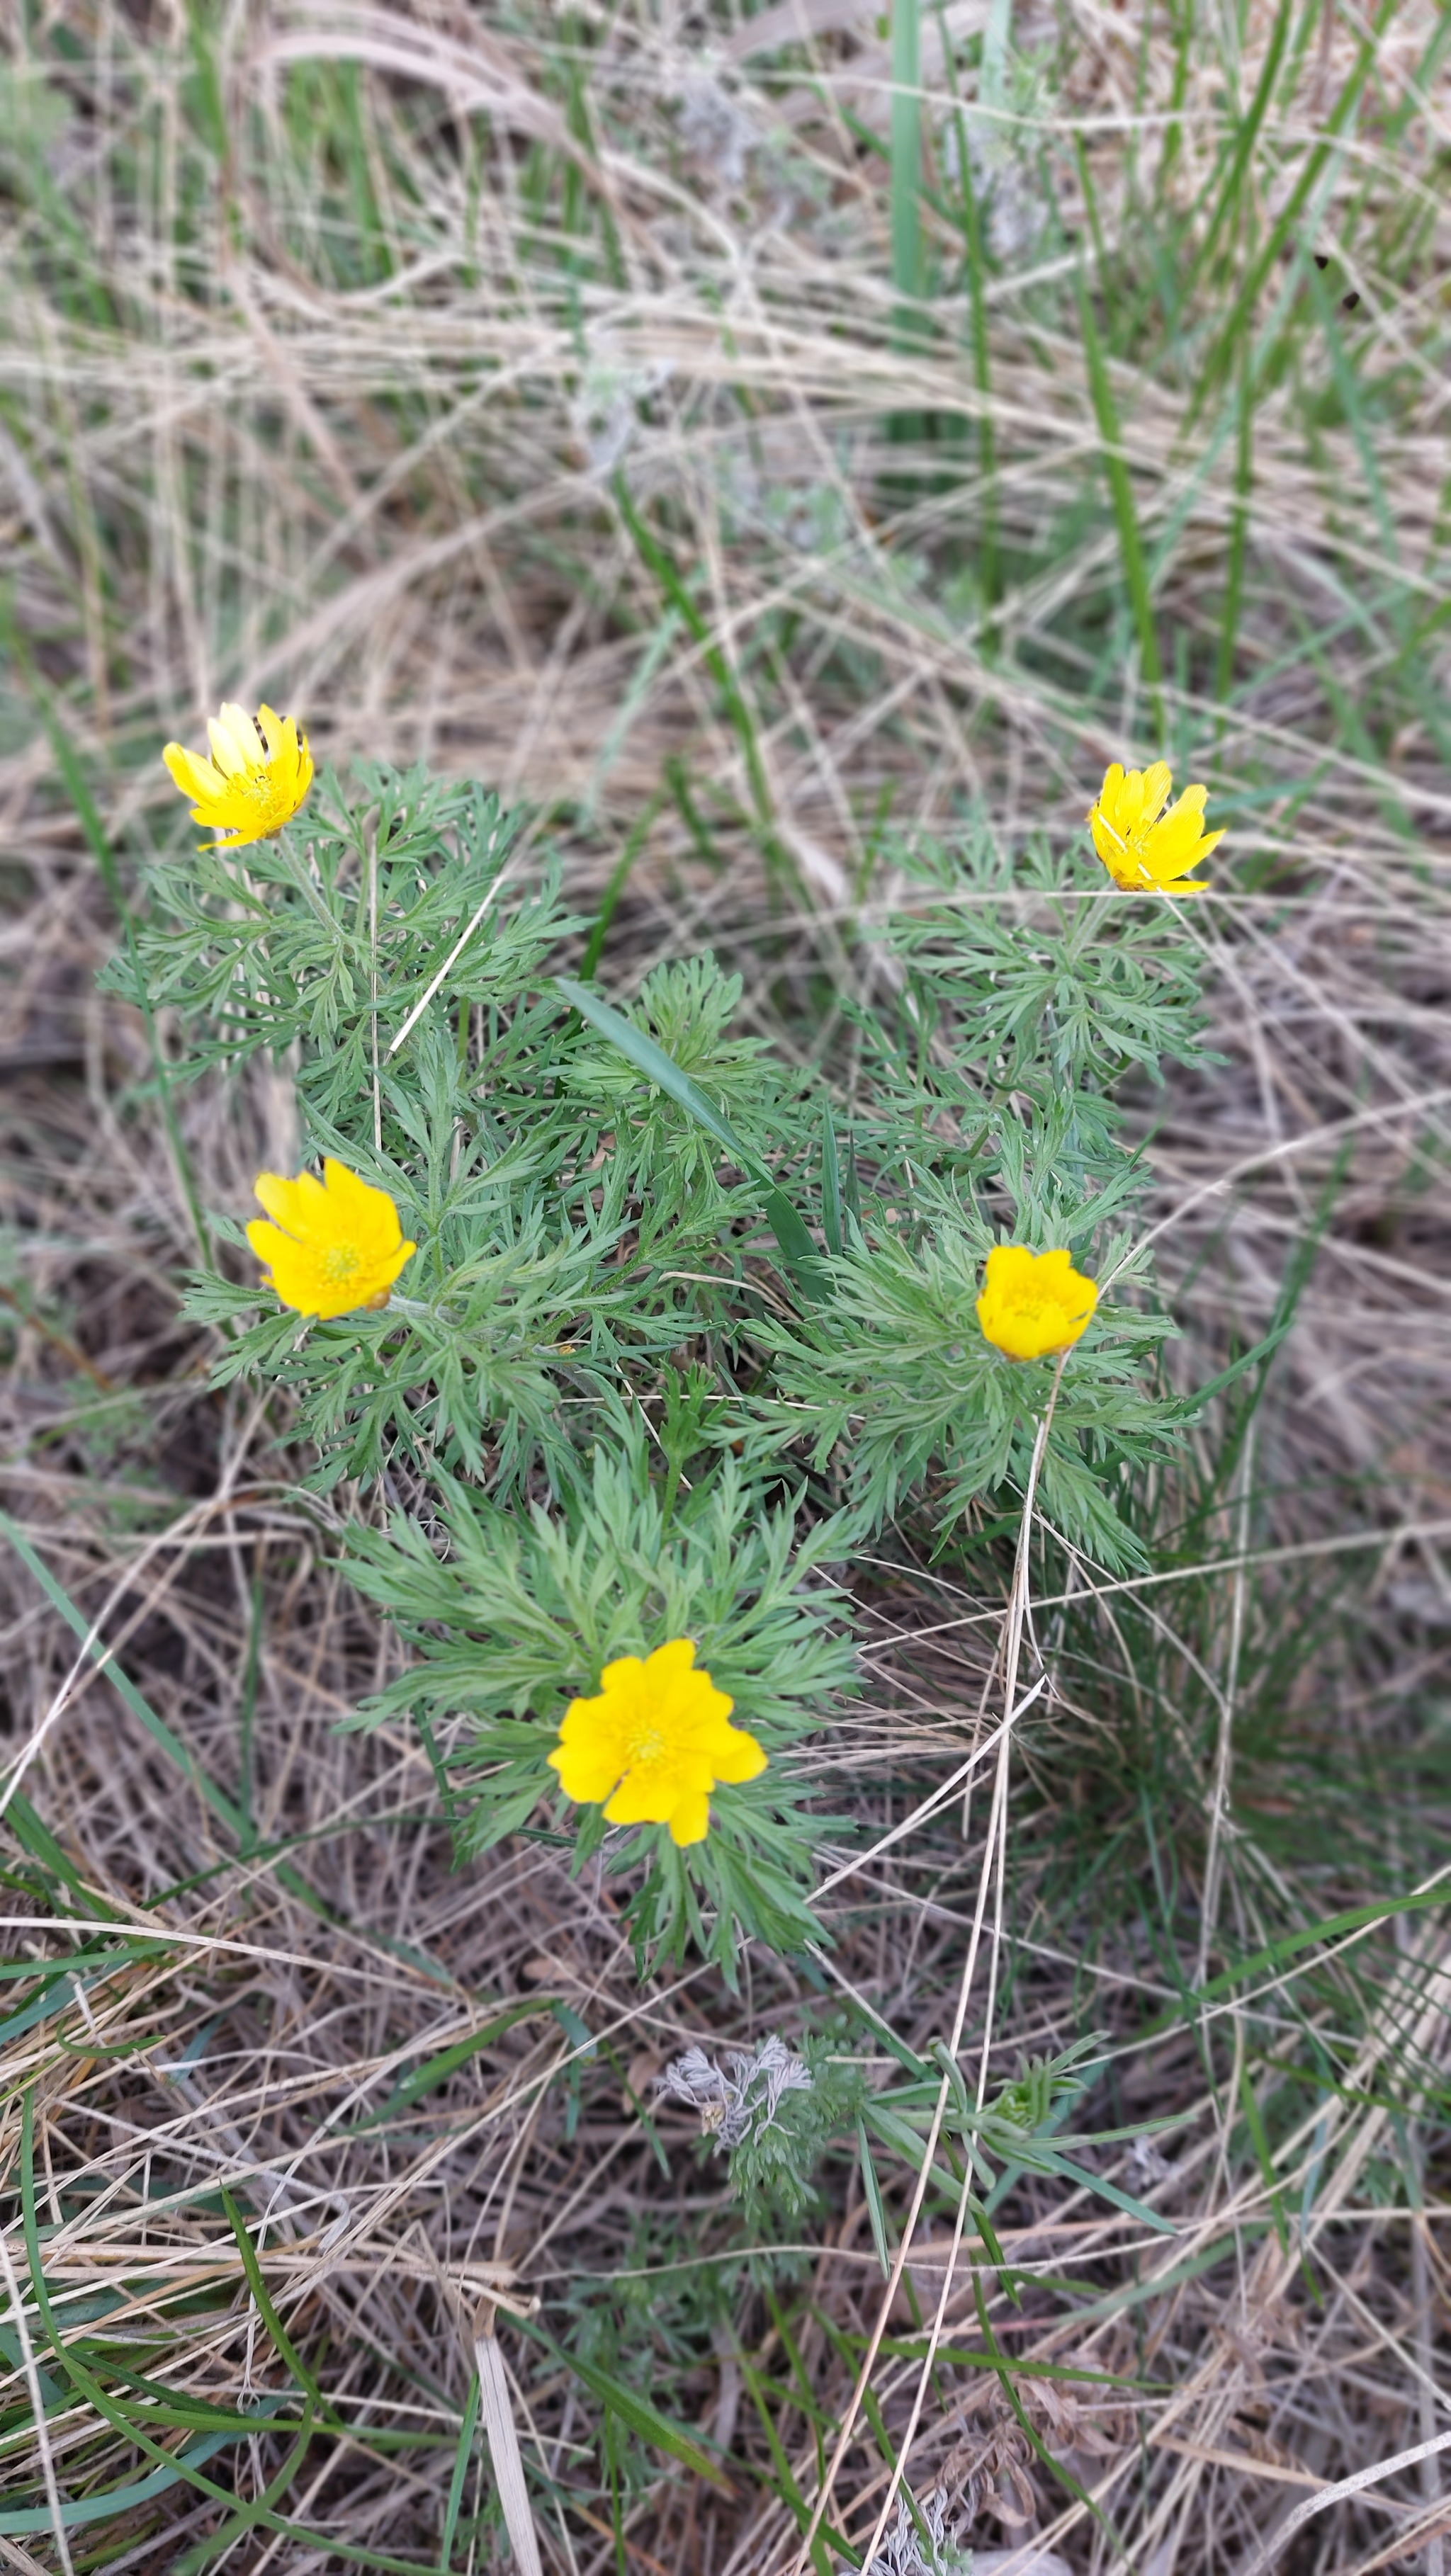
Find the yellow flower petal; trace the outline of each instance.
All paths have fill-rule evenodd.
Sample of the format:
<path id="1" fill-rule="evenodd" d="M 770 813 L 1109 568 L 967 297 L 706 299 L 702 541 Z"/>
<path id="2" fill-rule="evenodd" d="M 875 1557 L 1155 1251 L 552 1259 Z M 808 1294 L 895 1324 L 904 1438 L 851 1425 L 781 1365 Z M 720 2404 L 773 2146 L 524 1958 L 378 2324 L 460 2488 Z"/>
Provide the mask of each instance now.
<path id="1" fill-rule="evenodd" d="M 179 744 L 173 743 L 164 747 L 163 758 L 175 784 L 184 795 L 198 803 L 209 801 L 225 792 L 225 781 L 211 762 L 191 753 Z"/>
<path id="2" fill-rule="evenodd" d="M 757 1777 L 767 1768 L 767 1756 L 757 1741 L 746 1730 L 724 1726 L 708 1748 L 716 1782 L 738 1786 Z"/>
<path id="3" fill-rule="evenodd" d="M 668 1821 L 672 1838 L 677 1847 L 684 1848 L 705 1840 L 709 1829 L 709 1798 L 704 1792 L 692 1794 L 682 1799 L 669 1816 Z"/>
<path id="4" fill-rule="evenodd" d="M 1064 1351 L 1081 1338 L 1097 1306 L 1097 1283 L 1073 1270 L 1070 1253 L 1062 1248 L 1035 1255 L 1028 1246 L 994 1246 L 987 1259 L 983 1293 L 977 1299 L 977 1313 L 986 1340 L 1013 1360 L 1034 1360 Z"/>
<path id="5" fill-rule="evenodd" d="M 1141 833 L 1152 827 L 1161 813 L 1171 791 L 1172 779 L 1169 765 L 1158 761 L 1140 776 L 1132 773 L 1138 794 L 1131 797 L 1134 830 Z"/>
<path id="6" fill-rule="evenodd" d="M 207 730 L 214 760 L 224 776 L 245 775 L 263 758 L 263 746 L 256 727 L 244 709 L 234 703 L 224 702 L 217 718 L 208 721 Z"/>
<path id="7" fill-rule="evenodd" d="M 245 1229 L 249 1244 L 258 1260 L 269 1268 L 279 1258 L 284 1260 L 301 1249 L 294 1239 L 278 1227 L 263 1220 L 250 1220 Z"/>
<path id="8" fill-rule="evenodd" d="M 608 1734 L 599 1741 L 565 1741 L 563 1733 L 560 1743 L 546 1759 L 557 1772 L 565 1794 L 575 1803 L 599 1803 L 608 1797 L 618 1784 L 625 1756 L 612 1735 Z M 566 1731 L 574 1711 L 591 1704 L 576 1701 L 565 1719 Z"/>
<path id="9" fill-rule="evenodd" d="M 355 1240 L 382 1259 L 389 1257 L 401 1240 L 402 1228 L 395 1203 L 387 1193 L 373 1187 L 331 1157 L 324 1160 L 324 1190 L 330 1206 L 330 1221 L 347 1223 Z"/>
<path id="10" fill-rule="evenodd" d="M 702 1762 L 689 1763 L 676 1756 L 630 1767 L 604 1809 L 607 1819 L 615 1824 L 667 1823 L 683 1798 L 707 1797 L 713 1784 L 709 1765 Z"/>
<path id="11" fill-rule="evenodd" d="M 330 1306 L 329 1283 L 320 1276 L 316 1254 L 275 1229 L 255 1221 L 246 1228 L 252 1250 L 267 1269 L 269 1282 L 282 1305 L 303 1315 L 325 1319 Z"/>
<path id="12" fill-rule="evenodd" d="M 671 1640 L 655 1650 L 648 1659 L 648 1666 L 636 1658 L 629 1658 L 605 1669 L 602 1679 L 607 1685 L 612 1672 L 634 1676 L 649 1673 L 652 1686 L 658 1689 L 667 1683 L 677 1682 L 692 1673 L 696 1648 L 692 1639 Z M 697 1681 L 709 1680 L 706 1675 L 694 1675 Z"/>
<path id="13" fill-rule="evenodd" d="M 325 1217 L 325 1193 L 315 1175 L 302 1174 L 293 1179 L 263 1171 L 254 1181 L 254 1195 L 277 1224 L 296 1236 L 304 1235 L 310 1223 Z"/>

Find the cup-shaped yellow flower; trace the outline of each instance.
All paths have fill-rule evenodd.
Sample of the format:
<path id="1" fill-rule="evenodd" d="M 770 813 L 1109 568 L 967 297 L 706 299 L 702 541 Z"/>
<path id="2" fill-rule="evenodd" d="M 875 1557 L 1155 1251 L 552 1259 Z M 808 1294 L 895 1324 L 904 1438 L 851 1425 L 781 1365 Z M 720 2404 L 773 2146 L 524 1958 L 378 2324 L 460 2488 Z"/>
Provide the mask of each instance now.
<path id="1" fill-rule="evenodd" d="M 1107 770 L 1099 799 L 1087 816 L 1097 853 L 1117 885 L 1124 889 L 1181 895 L 1207 890 L 1207 882 L 1187 873 L 1207 858 L 1225 834 L 1222 829 L 1206 835 L 1202 829 L 1208 789 L 1199 783 L 1186 788 L 1168 811 L 1164 810 L 1173 785 L 1169 765 L 1159 761 L 1142 772 L 1114 763 Z"/>
<path id="2" fill-rule="evenodd" d="M 175 742 L 166 745 L 162 756 L 176 786 L 193 801 L 193 820 L 229 837 L 205 847 L 240 848 L 274 836 L 301 808 L 312 782 L 314 767 L 305 735 L 300 740 L 294 718 L 281 719 L 270 707 L 262 706 L 255 719 L 237 703 L 223 703 L 218 716 L 207 723 L 212 758 L 197 756 Z"/>
<path id="3" fill-rule="evenodd" d="M 703 1841 L 709 1829 L 709 1793 L 718 1784 L 740 1784 L 758 1776 L 767 1766 L 767 1754 L 749 1733 L 728 1724 L 734 1700 L 715 1687 L 707 1670 L 694 1668 L 695 1645 L 690 1639 L 675 1639 L 644 1658 L 624 1657 L 604 1667 L 599 1697 L 574 1699 L 564 1716 L 557 1748 L 548 1757 L 568 1798 L 575 1803 L 606 1803 L 605 1815 L 613 1824 L 666 1823 L 677 1847 Z"/>
<path id="4" fill-rule="evenodd" d="M 1074 1270 L 1068 1249 L 1054 1249 L 1038 1254 L 1021 1245 L 999 1245 L 988 1254 L 983 1292 L 975 1302 L 984 1337 L 1012 1360 L 1033 1360 L 1067 1350 L 1081 1337 L 1097 1306 L 1097 1283 Z"/>
<path id="5" fill-rule="evenodd" d="M 332 1158 L 325 1159 L 323 1181 L 308 1172 L 291 1179 L 264 1171 L 254 1184 L 255 1194 L 274 1223 L 252 1220 L 246 1230 L 253 1251 L 270 1275 L 270 1282 L 282 1304 L 306 1316 L 328 1320 L 361 1308 L 385 1308 L 393 1285 L 417 1246 L 404 1238 L 395 1202 L 386 1191 L 368 1184 Z"/>

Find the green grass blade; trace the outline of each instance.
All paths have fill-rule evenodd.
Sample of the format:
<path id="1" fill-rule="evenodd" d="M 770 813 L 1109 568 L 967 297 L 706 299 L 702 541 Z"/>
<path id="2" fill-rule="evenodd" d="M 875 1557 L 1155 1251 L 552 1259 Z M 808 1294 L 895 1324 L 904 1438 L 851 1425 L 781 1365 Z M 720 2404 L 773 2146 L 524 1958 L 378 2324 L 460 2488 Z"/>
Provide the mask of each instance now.
<path id="1" fill-rule="evenodd" d="M 222 2204 L 241 2256 L 251 2294 L 279 2355 L 311 2403 L 333 2431 L 343 2432 L 341 2420 L 330 2414 L 319 2383 L 287 2333 L 268 2290 L 247 2226 L 234 2195 L 224 2187 L 221 2193 Z"/>
<path id="2" fill-rule="evenodd" d="M 606 1037 L 610 1039 L 645 1078 L 656 1085 L 710 1133 L 739 1168 L 760 1180 L 770 1180 L 766 1168 L 742 1141 L 723 1114 L 699 1085 L 670 1058 L 658 1043 L 614 1007 L 570 977 L 555 977 L 556 987 L 576 1010 Z"/>
<path id="3" fill-rule="evenodd" d="M 843 1250 L 841 1175 L 835 1131 L 829 1103 L 823 1110 L 823 1227 L 829 1252 L 838 1258 Z"/>
<path id="4" fill-rule="evenodd" d="M 1162 691 L 1162 668 L 1146 560 L 1130 476 L 1122 448 L 1121 430 L 1107 367 L 1086 283 L 1079 277 L 1079 303 L 1090 389 L 1100 432 L 1103 461 L 1119 537 L 1124 576 L 1139 643 L 1142 669 L 1149 692 L 1160 742 L 1165 736 L 1165 713 Z"/>
<path id="5" fill-rule="evenodd" d="M 988 319 L 987 276 L 981 212 L 967 151 L 965 125 L 959 115 L 958 128 L 962 161 L 961 198 L 970 277 L 973 368 L 979 403 L 977 420 L 978 458 L 983 490 L 979 553 L 981 594 L 988 611 L 996 605 L 999 591 L 998 540 L 999 505 L 996 427 L 992 407 L 992 369 Z M 985 647 L 993 629 L 984 634 Z"/>
<path id="6" fill-rule="evenodd" d="M 235 1835 L 240 1849 L 246 1849 L 247 1820 L 242 1808 L 210 1775 L 168 1723 L 158 1715 L 99 1638 L 91 1639 L 91 1625 L 15 1522 L 0 1511 L 0 1536 L 7 1538 L 72 1631 L 87 1647 L 92 1659 L 127 1706 L 201 1798 Z M 322 1920 L 332 1923 L 340 1920 L 291 1863 L 276 1858 L 268 1863 L 282 1886 Z M 368 1939 L 402 1956 L 440 1983 L 450 1982 L 445 1972 L 419 1952 L 378 1928 L 369 1932 Z"/>
<path id="7" fill-rule="evenodd" d="M 521 2324 L 521 2329 L 546 2350 L 555 2366 L 575 2376 L 612 2413 L 641 2439 L 672 2457 L 717 2489 L 728 2485 L 717 2462 L 679 2426 L 670 2421 L 649 2399 L 597 2364 L 556 2344 L 540 2327 Z"/>
<path id="8" fill-rule="evenodd" d="M 246 2432 L 230 2432 L 208 2435 L 184 2447 L 170 2467 L 158 2467 L 139 2479 L 83 2497 L 61 2500 L 60 2517 L 66 2531 L 127 2515 L 183 2481 L 187 2468 L 199 2467 L 223 2449 L 267 2428 L 267 2418 L 260 2414 Z M 48 2507 L 0 2509 L 0 2535 L 17 2538 L 54 2531 L 54 2517 Z"/>
<path id="9" fill-rule="evenodd" d="M 161 1747 L 198 1794 L 241 1840 L 246 1821 L 237 1803 L 208 1774 L 173 1729 L 150 1706 L 145 1697 L 115 1661 L 109 1647 L 92 1634 L 91 1625 L 10 1516 L 0 1512 L 0 1534 L 8 1540 L 74 1634 L 82 1641 L 92 1660 L 153 1739 Z"/>
<path id="10" fill-rule="evenodd" d="M 874 2247 L 884 2279 L 890 2277 L 891 2260 L 883 2200 L 864 2122 L 859 2119 L 857 2123 L 857 2135 L 864 2196 L 866 2202 Z"/>
<path id="11" fill-rule="evenodd" d="M 648 802 L 632 828 L 609 879 L 584 950 L 580 967 L 581 978 L 591 978 L 598 965 L 615 913 L 646 837 L 669 792 L 663 787 Z"/>
<path id="12" fill-rule="evenodd" d="M 553 2009 L 549 1997 L 541 1995 L 507 2007 L 476 2030 L 434 2055 L 398 2084 L 380 2109 L 353 2124 L 350 2136 L 385 2124 L 412 2108 L 422 2098 L 448 2080 L 482 2050 L 527 2017 L 549 2014 Z"/>
<path id="13" fill-rule="evenodd" d="M 1217 203 L 1182 286 L 1186 301 L 1211 259 L 1225 225 L 1240 211 L 1248 165 L 1270 104 L 1290 30 L 1292 0 L 1281 0 L 1256 88 L 1237 135 Z M 1322 0 L 1310 0 L 1311 12 L 1318 17 Z"/>
<path id="14" fill-rule="evenodd" d="M 742 2379 L 757 2412 L 776 2474 L 779 2499 L 794 2516 L 802 2533 L 810 2526 L 811 2509 L 803 2495 L 766 2397 L 766 2387 L 774 2386 L 741 2355 L 739 2362 Z M 860 2566 L 860 2555 L 827 2523 L 811 2544 L 811 2561 L 820 2576 L 830 2576 L 831 2564 L 827 2546 L 835 2547 L 849 2567 Z"/>
<path id="15" fill-rule="evenodd" d="M 1226 375 L 1243 334 L 1249 331 L 1258 297 L 1283 251 L 1295 236 L 1308 201 L 1333 152 L 1341 132 L 1353 116 L 1376 58 L 1380 37 L 1393 16 L 1400 0 L 1385 0 L 1364 35 L 1351 70 L 1311 153 L 1244 281 L 1205 364 L 1185 425 L 1185 434 L 1193 427 L 1205 404 Z"/>
<path id="16" fill-rule="evenodd" d="M 1252 2144 L 1270 2202 L 1282 2251 L 1289 2252 L 1289 2231 L 1262 2110 L 1247 2068 L 1241 2067 L 1239 2081 L 1240 2098 Z"/>
<path id="17" fill-rule="evenodd" d="M 1159 2233 L 1175 2236 L 1180 2232 L 1176 2224 L 1112 2183 L 1082 2167 L 1073 2160 L 1054 2151 L 1047 2151 L 1041 2159 L 1043 2169 L 1057 2173 L 1131 2215 L 1139 2223 Z"/>
<path id="18" fill-rule="evenodd" d="M 11 1830 L 31 1857 L 83 1901 L 84 1910 L 93 1917 L 123 1919 L 99 1892 L 88 1887 L 61 1846 L 49 1832 L 31 1803 L 21 1790 L 12 1793 L 7 1809 Z"/>
<path id="19" fill-rule="evenodd" d="M 1129 2555 L 1108 2517 L 1066 2466 L 1061 2463 L 1033 2426 L 1017 2392 L 1015 2365 L 996 2343 L 979 2276 L 975 2272 L 971 2282 L 985 2346 L 996 2355 L 993 2365 L 1001 2389 L 1033 2451 L 1060 2484 L 1092 2515 L 1107 2535 L 1117 2555 L 1127 2559 Z"/>
<path id="20" fill-rule="evenodd" d="M 712 639 L 709 626 L 664 542 L 649 528 L 639 513 L 624 476 L 617 473 L 611 486 L 619 511 L 641 558 L 692 635 L 718 688 L 742 747 L 754 805 L 767 853 L 795 881 L 799 873 L 776 833 L 774 807 L 755 719 L 724 649 Z"/>
<path id="21" fill-rule="evenodd" d="M 863 1224 L 859 1177 L 854 1139 L 849 1136 L 844 1194 L 846 1212 L 853 1222 L 859 1241 L 863 1235 Z"/>
<path id="22" fill-rule="evenodd" d="M 452 2558 L 468 2472 L 474 2456 L 480 2404 L 479 2382 L 476 2376 L 471 2379 L 461 2422 L 458 2446 L 450 2481 L 440 2545 L 439 2576 L 452 2576 Z"/>
<path id="23" fill-rule="evenodd" d="M 890 212 L 893 282 L 899 294 L 916 302 L 922 294 L 921 182 L 921 28 L 919 0 L 891 0 L 891 39 Z M 916 337 L 915 316 L 903 316 L 907 336 Z"/>
<path id="24" fill-rule="evenodd" d="M 1254 408 L 1247 340 L 1240 348 L 1235 496 L 1232 518 L 1225 597 L 1216 665 L 1215 693 L 1222 706 L 1232 687 L 1239 628 L 1243 605 L 1253 473 L 1253 440 Z"/>
<path id="25" fill-rule="evenodd" d="M 556 987 L 576 1010 L 616 1046 L 646 1079 L 659 1087 L 705 1129 L 739 1167 L 762 1187 L 764 1210 L 792 1276 L 807 1296 L 820 1296 L 821 1255 L 798 1212 L 775 1183 L 767 1167 L 737 1135 L 727 1119 L 700 1086 L 674 1062 L 656 1042 L 621 1013 L 572 978 L 555 977 Z"/>
<path id="26" fill-rule="evenodd" d="M 1406 1915 L 1451 1907 L 1450 1863 L 1434 1885 L 1398 1898 L 1388 1898 L 1340 1912 L 1274 1939 L 1221 1972 L 1201 1987 L 1185 1989 L 1184 1999 L 1155 2016 L 1140 2035 L 1146 2042 L 1185 2018 L 1196 2019 L 1205 2004 L 1227 1998 L 1242 1987 L 1267 1974 L 1277 1975 L 1307 1951 L 1337 1943 Z"/>

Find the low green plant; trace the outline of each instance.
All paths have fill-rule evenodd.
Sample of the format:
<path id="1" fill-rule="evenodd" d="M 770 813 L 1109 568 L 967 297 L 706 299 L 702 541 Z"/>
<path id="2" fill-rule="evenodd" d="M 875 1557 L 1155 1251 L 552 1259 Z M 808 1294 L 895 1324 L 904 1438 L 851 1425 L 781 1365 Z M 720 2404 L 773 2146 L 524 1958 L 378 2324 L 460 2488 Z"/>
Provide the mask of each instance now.
<path id="1" fill-rule="evenodd" d="M 702 2155 L 727 2158 L 731 2192 L 757 2226 L 775 2218 L 794 2221 L 817 2204 L 814 2175 L 827 2146 L 849 2132 L 862 2115 L 868 2088 L 860 2062 L 848 2052 L 851 2028 L 842 2021 L 805 2036 L 796 2049 L 772 2032 L 751 2050 L 728 2048 L 714 2055 L 696 2044 L 671 2063 L 660 2080 L 660 2095 L 691 2106 L 700 2115 Z"/>
<path id="2" fill-rule="evenodd" d="M 659 964 L 623 1011 L 564 973 L 584 925 L 560 907 L 556 872 L 514 873 L 517 821 L 481 790 L 364 766 L 346 783 L 326 772 L 304 819 L 263 842 L 159 866 L 134 945 L 110 970 L 114 989 L 175 1014 L 187 1037 L 176 1080 L 234 1071 L 260 1054 L 294 1068 L 304 1161 L 327 1156 L 393 1202 L 413 1252 L 391 1297 L 322 1319 L 286 1308 L 252 1270 L 194 1278 L 189 1313 L 222 1329 L 215 1382 L 246 1376 L 286 1391 L 302 1482 L 354 1493 L 341 1548 L 352 1578 L 397 1627 L 408 1660 L 354 1723 L 414 1712 L 435 1755 L 461 1853 L 525 1832 L 567 1842 L 575 1865 L 622 1878 L 641 1967 L 696 1943 L 731 1973 L 742 1933 L 789 1953 L 813 1939 L 814 1846 L 843 1825 L 822 1814 L 803 1753 L 853 1687 L 852 1613 L 841 1571 L 889 1519 L 934 1550 L 1017 1515 L 1038 1445 L 1037 1508 L 1067 1544 L 1113 1567 L 1144 1560 L 1144 1477 L 1189 1417 L 1156 1373 L 1168 1321 L 1135 1230 L 1142 1169 L 1122 1138 L 1121 1086 L 1200 1052 L 1199 979 L 1174 903 L 1108 892 L 1091 851 L 1002 850 L 979 822 L 955 846 L 896 853 L 909 891 L 871 934 L 884 952 L 888 1001 L 852 1012 L 843 1063 L 803 1073 L 733 1027 L 741 986 L 707 953 Z M 570 1709 L 611 1712 L 661 1648 L 687 1638 L 708 1681 L 733 1704 L 737 1781 L 680 1751 L 698 1805 L 644 1816 L 634 1791 L 566 1792 L 550 1759 Z M 1024 1359 L 989 1340 L 977 1306 L 984 1260 L 998 1243 L 1069 1254 L 1094 1318 Z M 244 1250 L 235 1213 L 215 1213 L 217 1239 Z"/>

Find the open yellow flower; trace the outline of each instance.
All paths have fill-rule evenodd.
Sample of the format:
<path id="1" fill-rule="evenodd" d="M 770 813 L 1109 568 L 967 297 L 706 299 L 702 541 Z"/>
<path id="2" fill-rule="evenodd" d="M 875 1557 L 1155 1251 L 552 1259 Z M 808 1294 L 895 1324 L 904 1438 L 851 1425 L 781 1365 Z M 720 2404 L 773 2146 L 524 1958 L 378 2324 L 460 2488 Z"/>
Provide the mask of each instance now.
<path id="1" fill-rule="evenodd" d="M 330 1319 L 360 1308 L 381 1309 L 387 1305 L 392 1287 L 417 1245 L 403 1238 L 397 1207 L 388 1192 L 368 1184 L 332 1158 L 325 1159 L 323 1181 L 306 1172 L 293 1180 L 264 1171 L 255 1182 L 255 1194 L 274 1223 L 252 1220 L 246 1229 L 251 1248 L 270 1274 L 270 1282 L 282 1304 L 306 1316 Z"/>
<path id="2" fill-rule="evenodd" d="M 694 1642 L 678 1638 L 656 1649 L 648 1658 L 624 1657 L 604 1667 L 599 1697 L 573 1700 L 564 1717 L 558 1746 L 548 1757 L 569 1800 L 580 1804 L 608 1800 L 604 1813 L 613 1824 L 668 1823 L 674 1842 L 681 1848 L 704 1840 L 709 1829 L 709 1793 L 718 1783 L 739 1784 L 757 1777 L 767 1766 L 767 1754 L 750 1734 L 728 1724 L 734 1701 L 715 1687 L 707 1670 L 694 1670 Z"/>
<path id="3" fill-rule="evenodd" d="M 274 836 L 302 808 L 315 770 L 305 735 L 300 739 L 294 718 L 280 719 L 270 707 L 262 706 L 255 719 L 237 703 L 223 703 L 219 715 L 207 722 L 212 759 L 196 756 L 174 741 L 166 746 L 162 756 L 176 786 L 193 801 L 193 820 L 229 837 L 205 847 L 240 848 Z"/>
<path id="4" fill-rule="evenodd" d="M 1097 853 L 1117 885 L 1128 890 L 1148 890 L 1177 895 L 1207 890 L 1207 881 L 1193 879 L 1187 872 L 1207 858 L 1225 834 L 1222 829 L 1206 835 L 1201 831 L 1208 789 L 1198 784 L 1187 787 L 1167 813 L 1164 809 L 1173 784 L 1168 764 L 1159 761 L 1142 773 L 1114 763 L 1107 770 L 1099 799 L 1087 816 Z"/>
<path id="5" fill-rule="evenodd" d="M 1095 1282 L 1074 1270 L 1067 1249 L 1054 1249 L 1038 1254 L 1021 1245 L 999 1245 L 988 1254 L 983 1292 L 975 1302 L 984 1337 L 1012 1360 L 1033 1360 L 1068 1349 L 1081 1337 L 1095 1310 L 1099 1293 Z"/>

